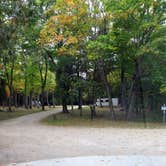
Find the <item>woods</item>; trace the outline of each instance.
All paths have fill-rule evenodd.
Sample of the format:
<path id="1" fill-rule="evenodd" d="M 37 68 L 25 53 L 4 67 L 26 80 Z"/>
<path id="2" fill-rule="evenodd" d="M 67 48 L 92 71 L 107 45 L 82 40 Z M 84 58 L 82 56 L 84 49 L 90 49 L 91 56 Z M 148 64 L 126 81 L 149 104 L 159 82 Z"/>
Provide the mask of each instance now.
<path id="1" fill-rule="evenodd" d="M 109 109 L 111 119 L 116 120 L 117 116 L 112 103 L 112 98 L 116 96 L 119 100 L 119 108 L 126 113 L 124 119 L 131 120 L 137 115 L 141 115 L 146 122 L 147 112 L 155 112 L 160 115 L 160 106 L 165 103 L 166 97 L 166 31 L 165 20 L 166 2 L 163 0 L 86 0 L 37 0 L 33 1 L 15 0 L 2 0 L 0 4 L 0 105 L 8 107 L 8 111 L 12 111 L 12 107 L 18 107 L 23 106 L 26 108 L 32 108 L 32 101 L 41 101 L 42 109 L 47 105 L 62 104 L 64 113 L 69 113 L 67 105 L 79 105 L 80 116 L 83 116 L 82 105 L 95 105 L 97 98 L 105 97 L 109 99 Z"/>

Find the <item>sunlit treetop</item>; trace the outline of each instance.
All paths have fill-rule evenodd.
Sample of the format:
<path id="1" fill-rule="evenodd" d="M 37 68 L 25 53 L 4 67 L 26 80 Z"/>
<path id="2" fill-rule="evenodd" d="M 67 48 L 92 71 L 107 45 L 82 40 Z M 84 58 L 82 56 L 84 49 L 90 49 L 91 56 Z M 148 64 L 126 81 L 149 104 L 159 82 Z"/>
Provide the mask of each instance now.
<path id="1" fill-rule="evenodd" d="M 69 54 L 70 54 L 70 50 L 72 54 L 77 53 L 79 48 L 79 44 L 83 43 L 86 39 L 88 31 L 89 33 L 88 16 L 88 6 L 84 1 L 80 0 L 58 0 L 56 4 L 51 7 L 46 13 L 49 17 L 43 28 L 40 33 L 39 43 L 42 45 L 48 46 L 49 45 L 54 46 L 58 46 L 58 50 L 59 54 L 64 53 L 67 49 Z"/>

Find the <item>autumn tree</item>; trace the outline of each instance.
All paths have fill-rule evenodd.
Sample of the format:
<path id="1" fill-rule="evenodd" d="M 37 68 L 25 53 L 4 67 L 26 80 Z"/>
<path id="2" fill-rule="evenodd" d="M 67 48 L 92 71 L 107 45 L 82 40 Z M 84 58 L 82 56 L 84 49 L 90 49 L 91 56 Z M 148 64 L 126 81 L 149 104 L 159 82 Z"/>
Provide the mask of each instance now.
<path id="1" fill-rule="evenodd" d="M 76 69 L 77 68 L 78 69 L 77 74 L 79 78 L 79 71 L 81 67 L 79 62 L 82 57 L 83 59 L 85 45 L 89 31 L 88 20 L 88 6 L 85 1 L 77 0 L 71 0 L 73 1 L 65 0 L 58 0 L 55 5 L 52 6 L 47 12 L 47 13 L 50 17 L 41 31 L 39 41 L 40 44 L 45 46 L 46 47 L 54 47 L 57 56 L 73 56 L 77 57 L 78 61 Z M 53 55 L 51 55 L 51 59 L 55 59 Z M 79 87 L 80 97 L 81 99 L 81 91 Z M 80 109 L 82 109 L 81 106 Z"/>

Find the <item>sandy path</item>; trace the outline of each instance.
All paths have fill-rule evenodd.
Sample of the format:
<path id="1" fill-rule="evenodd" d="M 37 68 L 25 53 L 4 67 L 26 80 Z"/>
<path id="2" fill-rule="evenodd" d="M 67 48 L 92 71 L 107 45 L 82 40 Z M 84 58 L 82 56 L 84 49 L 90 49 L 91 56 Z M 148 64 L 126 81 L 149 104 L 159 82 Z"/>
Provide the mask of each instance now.
<path id="1" fill-rule="evenodd" d="M 3 164 L 19 162 L 24 162 L 34 160 L 49 159 L 53 158 L 77 156 L 112 155 L 166 155 L 166 129 L 126 129 L 104 128 L 64 127 L 45 126 L 45 125 L 39 123 L 39 120 L 46 116 L 50 114 L 55 113 L 55 111 L 47 111 L 25 116 L 18 118 L 1 122 L 0 125 L 0 165 Z"/>

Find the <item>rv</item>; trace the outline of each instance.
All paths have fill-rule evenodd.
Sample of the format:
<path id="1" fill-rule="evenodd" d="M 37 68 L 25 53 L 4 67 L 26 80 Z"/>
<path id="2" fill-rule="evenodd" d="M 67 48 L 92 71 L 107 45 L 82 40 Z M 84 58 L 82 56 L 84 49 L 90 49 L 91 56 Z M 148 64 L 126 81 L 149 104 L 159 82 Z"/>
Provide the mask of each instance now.
<path id="1" fill-rule="evenodd" d="M 102 106 L 100 107 L 105 106 L 109 106 L 109 102 L 108 98 L 99 98 L 98 100 L 97 98 L 96 105 L 97 106 Z M 118 98 L 112 98 L 112 102 L 113 106 L 117 107 L 118 105 Z"/>

